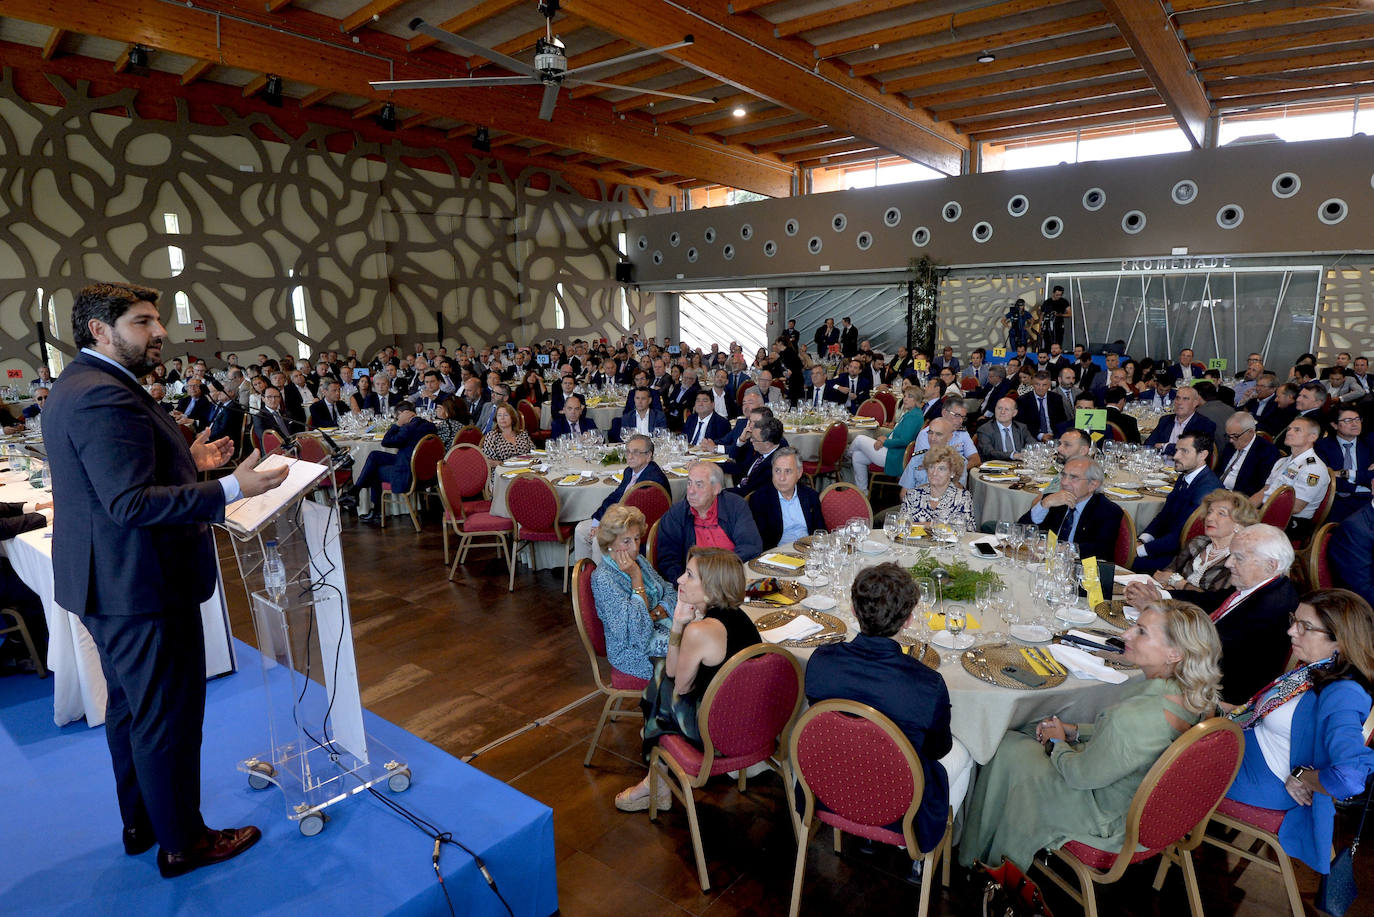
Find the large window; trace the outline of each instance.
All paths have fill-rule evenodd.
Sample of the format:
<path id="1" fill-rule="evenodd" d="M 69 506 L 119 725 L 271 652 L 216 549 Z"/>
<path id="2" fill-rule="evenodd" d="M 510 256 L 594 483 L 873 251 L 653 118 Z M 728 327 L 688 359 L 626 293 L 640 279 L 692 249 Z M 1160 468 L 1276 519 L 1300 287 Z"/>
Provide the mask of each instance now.
<path id="1" fill-rule="evenodd" d="M 1374 132 L 1374 95 L 1365 99 L 1346 99 L 1276 107 L 1222 115 L 1218 129 L 1218 143 L 1224 145 L 1248 138 L 1278 138 L 1287 142 L 1350 137 L 1356 132 Z"/>
<path id="2" fill-rule="evenodd" d="M 1139 124 L 1055 134 L 1009 142 L 985 142 L 982 146 L 982 171 L 989 172 L 1058 165 L 1058 164 L 1119 159 L 1186 151 L 1191 148 L 1183 132 L 1174 125 L 1148 122 Z"/>
<path id="3" fill-rule="evenodd" d="M 679 295 L 679 336 L 683 344 L 708 350 L 712 343 L 719 344 L 722 350 L 726 350 L 731 342 L 738 342 L 750 361 L 758 347 L 766 346 L 767 294 L 763 289 L 737 290 L 683 293 Z"/>

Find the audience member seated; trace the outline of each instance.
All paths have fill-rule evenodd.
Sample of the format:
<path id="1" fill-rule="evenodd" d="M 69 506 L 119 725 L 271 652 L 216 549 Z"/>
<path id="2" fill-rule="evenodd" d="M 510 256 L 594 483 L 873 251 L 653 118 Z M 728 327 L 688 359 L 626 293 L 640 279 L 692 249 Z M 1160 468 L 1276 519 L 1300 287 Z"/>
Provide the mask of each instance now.
<path id="1" fill-rule="evenodd" d="M 669 481 L 659 465 L 654 460 L 654 443 L 650 437 L 635 433 L 624 446 L 626 465 L 618 485 L 603 501 L 590 519 L 579 521 L 575 527 L 573 548 L 575 559 L 592 558 L 600 564 L 601 552 L 595 537 L 597 530 L 606 513 L 615 505 L 622 502 L 629 489 L 642 481 L 657 483 L 671 494 Z"/>
<path id="2" fill-rule="evenodd" d="M 994 405 L 994 418 L 985 421 L 977 428 L 976 443 L 978 450 L 984 461 L 1018 461 L 1024 448 L 1035 441 L 1028 428 L 1016 418 L 1018 408 L 1016 398 L 1004 397 Z"/>
<path id="3" fill-rule="evenodd" d="M 1374 503 L 1367 503 L 1363 508 L 1340 524 L 1332 536 L 1328 549 L 1328 568 L 1335 585 L 1351 590 L 1369 602 L 1374 603 Z"/>
<path id="4" fill-rule="evenodd" d="M 1216 428 L 1212 421 L 1196 412 L 1202 401 L 1201 396 L 1191 387 L 1185 387 L 1176 394 L 1172 401 L 1173 416 L 1161 418 L 1158 425 L 1145 442 L 1146 446 L 1153 446 L 1166 455 L 1172 455 L 1180 436 L 1184 434 L 1198 432 L 1207 434 L 1210 438 L 1215 434 Z"/>
<path id="5" fill-rule="evenodd" d="M 801 461 L 795 450 L 789 447 L 781 447 L 772 456 L 770 484 L 758 488 L 750 494 L 749 502 L 761 540 L 762 550 L 768 550 L 793 541 L 825 527 L 818 494 L 812 487 L 799 483 L 802 474 Z"/>
<path id="6" fill-rule="evenodd" d="M 331 378 L 321 379 L 319 386 L 319 398 L 311 404 L 309 411 L 311 426 L 315 428 L 334 428 L 338 426 L 341 417 L 347 410 L 342 401 L 342 390 L 339 382 Z"/>
<path id="7" fill-rule="evenodd" d="M 1366 601 L 1348 590 L 1331 589 L 1306 594 L 1290 618 L 1289 634 L 1297 667 L 1276 678 L 1229 716 L 1244 728 L 1245 747 L 1241 765 L 1227 797 L 1248 805 L 1285 811 L 1277 834 L 1284 851 L 1324 876 L 1330 871 L 1335 815 L 1334 801 L 1362 793 L 1374 768 L 1374 751 L 1366 745 L 1361 728 L 1371 709 L 1370 683 L 1374 676 L 1374 613 Z"/>
<path id="8" fill-rule="evenodd" d="M 975 526 L 971 493 L 957 483 L 964 470 L 964 460 L 951 446 L 943 445 L 930 448 L 922 457 L 922 464 L 927 478 L 925 482 L 905 492 L 900 505 L 902 510 L 913 522 L 922 524 L 947 523 L 969 530 Z"/>
<path id="9" fill-rule="evenodd" d="M 1179 475 L 1160 510 L 1139 535 L 1132 569 L 1137 572 L 1152 573 L 1173 562 L 1181 546 L 1184 525 L 1205 497 L 1220 486 L 1220 481 L 1207 464 L 1216 448 L 1210 436 L 1201 432 L 1187 432 L 1179 437 L 1174 454 L 1174 463 Z"/>
<path id="10" fill-rule="evenodd" d="M 439 402 L 434 411 L 434 425 L 446 452 L 451 448 L 459 431 L 468 425 L 459 415 L 463 407 L 461 399 L 451 398 Z"/>
<path id="11" fill-rule="evenodd" d="M 1048 372 L 1035 372 L 1031 385 L 1033 390 L 1019 396 L 1017 418 L 1038 441 L 1048 441 L 1055 438 L 1055 430 L 1068 419 L 1062 399 L 1050 392 L 1052 381 Z"/>
<path id="12" fill-rule="evenodd" d="M 851 587 L 852 608 L 861 632 L 850 642 L 818 647 L 806 665 L 805 692 L 810 704 L 833 699 L 846 699 L 869 705 L 892 720 L 912 744 L 923 765 L 924 789 L 914 826 L 921 849 L 932 849 L 944 833 L 948 812 L 959 810 L 974 766 L 966 747 L 951 735 L 950 700 L 946 686 L 939 673 L 905 652 L 893 637 L 911 622 L 921 595 L 917 584 L 902 566 L 889 562 L 862 569 Z"/>
<path id="13" fill-rule="evenodd" d="M 1164 594 L 1152 584 L 1133 583 L 1125 588 L 1126 601 L 1137 608 L 1166 597 L 1197 604 L 1209 612 L 1222 641 L 1222 698 L 1233 705 L 1245 701 L 1283 670 L 1290 646 L 1285 635 L 1289 616 L 1297 607 L 1298 593 L 1286 575 L 1294 559 L 1293 547 L 1281 530 L 1262 523 L 1245 527 L 1233 535 L 1226 565 L 1230 569 L 1232 591 L 1177 589 Z"/>
<path id="14" fill-rule="evenodd" d="M 884 473 L 894 478 L 900 477 L 906 448 L 919 434 L 924 423 L 923 414 L 920 408 L 920 388 L 912 383 L 904 388 L 898 416 L 889 434 L 880 433 L 875 437 L 861 435 L 854 437 L 851 453 L 855 486 L 862 490 L 868 490 L 870 465 L 879 465 Z"/>
<path id="15" fill-rule="evenodd" d="M 178 404 L 172 416 L 179 422 L 192 425 L 198 432 L 206 428 L 213 405 L 211 401 L 205 394 L 205 385 L 199 379 L 191 379 L 186 382 L 186 396 Z M 21 430 L 23 421 L 18 421 Z"/>
<path id="16" fill-rule="evenodd" d="M 1067 461 L 1059 480 L 1059 489 L 1036 498 L 1031 507 L 1018 521 L 1022 523 L 1032 523 L 1044 530 L 1055 532 L 1060 543 L 1068 541 L 1079 545 L 1081 557 L 1096 557 L 1101 562 L 1113 563 L 1123 513 L 1121 509 L 1100 492 L 1105 477 L 1100 466 L 1088 457 L 1078 457 Z"/>
<path id="17" fill-rule="evenodd" d="M 1202 499 L 1204 532 L 1188 541 L 1166 567 L 1154 573 L 1154 580 L 1163 588 L 1229 593 L 1232 589 L 1231 572 L 1225 561 L 1229 557 L 1232 538 L 1240 529 L 1258 523 L 1258 513 L 1245 496 L 1234 491 L 1216 489 Z"/>
<path id="18" fill-rule="evenodd" d="M 522 381 L 516 388 L 514 395 L 516 401 L 527 401 L 536 407 L 540 407 L 548 399 L 542 377 L 537 370 L 530 370 L 524 374 Z"/>
<path id="19" fill-rule="evenodd" d="M 730 431 L 730 424 L 725 416 L 716 412 L 713 393 L 709 390 L 697 390 L 693 407 L 693 413 L 686 418 L 682 431 L 689 445 L 694 448 L 709 448 L 706 444 L 726 440 Z"/>
<path id="20" fill-rule="evenodd" d="M 523 424 L 518 412 L 514 406 L 508 403 L 496 404 L 493 413 L 493 429 L 483 436 L 480 447 L 487 461 L 494 479 L 495 469 L 502 462 L 515 457 L 529 455 L 534 449 L 534 445 L 528 434 L 523 428 Z"/>
<path id="21" fill-rule="evenodd" d="M 1283 440 L 1290 450 L 1290 457 L 1280 459 L 1274 463 L 1263 489 L 1252 495 L 1251 502 L 1258 507 L 1282 486 L 1289 486 L 1294 490 L 1296 498 L 1287 531 L 1295 539 L 1305 538 L 1311 531 L 1316 510 L 1325 497 L 1329 486 L 1331 472 L 1316 454 L 1315 447 L 1321 428 L 1318 421 L 1308 417 L 1296 417 L 1289 425 Z"/>
<path id="22" fill-rule="evenodd" d="M 1125 817 L 1136 790 L 1161 753 L 1183 732 L 1215 711 L 1218 697 L 1220 643 L 1215 628 L 1201 608 L 1182 602 L 1162 602 L 1145 605 L 1136 624 L 1124 634 L 1126 661 L 1138 664 L 1146 679 L 1126 685 L 1123 698 L 1099 714 L 1093 723 L 1064 723 L 1054 716 L 1007 733 L 990 762 L 982 770 L 975 784 L 959 852 L 960 862 L 968 868 L 978 861 L 999 865 L 1005 857 L 1027 871 L 1036 852 L 1075 840 L 1106 850 L 1117 849 L 1124 838 Z"/>
<path id="23" fill-rule="evenodd" d="M 356 385 L 356 391 L 350 395 L 349 402 L 351 411 L 356 414 L 369 410 L 376 414 L 381 414 L 381 404 L 377 393 L 373 391 L 373 385 L 370 377 L 365 375 L 357 378 Z"/>
<path id="24" fill-rule="evenodd" d="M 1116 425 L 1122 432 L 1125 442 L 1138 445 L 1141 441 L 1138 423 L 1135 418 L 1124 411 L 1125 404 L 1128 398 L 1126 389 L 1118 385 L 1111 385 L 1104 390 L 1103 400 L 1108 422 Z"/>
<path id="25" fill-rule="evenodd" d="M 1248 496 L 1263 489 L 1272 469 L 1280 457 L 1278 450 L 1270 441 L 1257 435 L 1257 421 L 1252 413 L 1239 411 L 1227 420 L 1225 426 L 1227 445 L 1220 455 L 1218 464 L 1221 486 Z"/>
<path id="26" fill-rule="evenodd" d="M 638 433 L 649 435 L 658 430 L 667 430 L 667 419 L 662 410 L 652 406 L 654 391 L 647 387 L 638 387 L 632 394 L 633 406 L 623 414 L 621 420 L 621 437 L 622 441 L 632 433 Z"/>
<path id="27" fill-rule="evenodd" d="M 618 504 L 609 508 L 596 531 L 599 559 L 590 581 L 597 613 L 604 627 L 607 660 L 615 669 L 641 679 L 649 679 L 653 673 L 653 660 L 666 656 L 677 595 L 674 586 L 666 582 L 640 553 L 640 545 L 648 529 L 643 513 L 637 508 Z"/>
<path id="28" fill-rule="evenodd" d="M 582 394 L 574 392 L 566 395 L 561 408 L 561 415 L 553 418 L 551 423 L 550 438 L 557 439 L 567 436 L 579 436 L 586 433 L 598 430 L 595 420 L 585 414 L 585 403 Z"/>
<path id="29" fill-rule="evenodd" d="M 673 612 L 666 659 L 657 666 L 640 702 L 644 712 L 643 747 L 645 760 L 663 735 L 678 735 L 699 747 L 702 742 L 696 713 L 713 678 L 724 663 L 739 652 L 761 642 L 759 632 L 742 608 L 747 580 L 741 560 L 731 551 L 697 544 L 689 550 L 677 581 L 677 603 Z M 623 811 L 641 811 L 649 807 L 649 778 L 647 774 L 642 781 L 616 795 L 616 807 Z M 659 810 L 670 807 L 672 799 L 665 774 L 660 774 L 660 796 L 654 801 Z"/>
<path id="30" fill-rule="evenodd" d="M 1296 399 L 1299 392 L 1298 386 L 1292 383 L 1284 383 L 1273 393 L 1272 404 L 1269 409 L 1260 414 L 1257 407 L 1256 414 L 1260 430 L 1267 433 L 1277 441 L 1281 439 L 1281 435 L 1298 413 Z"/>
<path id="31" fill-rule="evenodd" d="M 283 400 L 281 392 L 275 387 L 269 387 L 263 392 L 264 408 L 253 416 L 252 422 L 254 434 L 258 443 L 262 443 L 263 434 L 269 430 L 275 433 L 284 442 L 292 437 L 292 422 L 283 412 Z"/>
<path id="32" fill-rule="evenodd" d="M 1316 455 L 1327 467 L 1336 480 L 1335 500 L 1327 521 L 1340 522 L 1362 509 L 1371 499 L 1371 488 L 1374 484 L 1374 444 L 1363 435 L 1363 423 L 1358 407 L 1347 404 L 1339 407 L 1331 426 L 1334 434 L 1320 439 L 1315 445 Z"/>
<path id="33" fill-rule="evenodd" d="M 725 482 L 724 472 L 718 463 L 698 461 L 689 466 L 686 499 L 674 504 L 660 520 L 656 561 L 656 567 L 666 580 L 674 582 L 682 575 L 688 552 L 695 545 L 733 550 L 743 562 L 752 560 L 761 553 L 762 545 L 756 524 L 745 500 L 737 494 L 724 492 Z"/>
<path id="34" fill-rule="evenodd" d="M 383 447 L 395 449 L 395 452 L 375 451 L 369 454 L 361 470 L 348 490 L 339 497 L 339 505 L 352 509 L 358 506 L 358 494 L 364 489 L 368 490 L 371 501 L 370 511 L 359 517 L 362 522 L 375 523 L 380 521 L 382 482 L 390 483 L 394 493 L 409 490 L 411 482 L 410 460 L 415 447 L 424 436 L 437 433 L 434 424 L 418 416 L 411 402 L 404 402 L 398 406 L 395 423 L 388 429 L 381 443 Z"/>
<path id="35" fill-rule="evenodd" d="M 737 482 L 733 491 L 746 498 L 771 480 L 771 457 L 783 443 L 782 423 L 773 414 L 769 408 L 761 407 L 749 413 L 750 421 L 747 431 L 749 440 L 739 451 L 733 464 Z"/>

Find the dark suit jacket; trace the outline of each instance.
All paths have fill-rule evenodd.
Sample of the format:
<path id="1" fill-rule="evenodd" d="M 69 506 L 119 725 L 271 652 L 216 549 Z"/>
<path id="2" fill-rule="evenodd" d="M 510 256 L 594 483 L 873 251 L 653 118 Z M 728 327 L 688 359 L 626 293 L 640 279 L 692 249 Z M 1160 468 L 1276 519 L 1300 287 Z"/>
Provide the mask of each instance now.
<path id="1" fill-rule="evenodd" d="M 330 415 L 325 400 L 321 398 L 311 404 L 309 414 L 311 424 L 314 428 L 338 426 L 336 422 Z M 341 399 L 335 406 L 340 417 L 348 412 L 348 407 Z"/>
<path id="2" fill-rule="evenodd" d="M 831 699 L 845 699 L 867 704 L 891 719 L 911 742 L 922 763 L 925 779 L 924 794 L 915 819 L 916 838 L 922 849 L 931 849 L 944 833 L 949 806 L 948 776 L 939 760 L 952 749 L 950 699 L 941 675 L 901 651 L 901 646 L 889 638 L 860 634 L 850 642 L 819 647 L 806 665 L 805 691 L 810 704 Z"/>
<path id="3" fill-rule="evenodd" d="M 1369 437 L 1362 437 L 1357 441 L 1355 449 L 1357 474 L 1352 478 L 1346 477 L 1336 478 L 1336 492 L 1338 496 L 1356 497 L 1355 489 L 1357 485 L 1369 488 L 1374 481 L 1374 471 L 1370 471 L 1370 465 L 1374 463 L 1374 444 Z M 1345 450 L 1336 436 L 1327 436 L 1317 441 L 1315 447 L 1316 455 L 1334 472 L 1345 468 Z M 1367 493 L 1364 498 L 1370 499 Z"/>
<path id="4" fill-rule="evenodd" d="M 1063 400 L 1055 391 L 1051 390 L 1045 396 L 1046 407 L 1050 424 L 1049 429 L 1042 430 L 1037 396 L 1031 391 L 1017 398 L 1018 409 L 1016 417 L 1034 437 L 1038 437 L 1042 432 L 1051 434 L 1068 419 L 1064 409 Z"/>
<path id="5" fill-rule="evenodd" d="M 1093 495 L 1086 504 L 1075 528 L 1073 541 L 1080 546 L 1080 557 L 1095 556 L 1101 561 L 1114 562 L 1123 511 L 1100 492 Z M 1040 528 L 1057 532 L 1068 510 L 1066 506 L 1057 506 L 1049 509 Z M 1033 522 L 1029 509 L 1018 521 L 1024 524 Z"/>
<path id="6" fill-rule="evenodd" d="M 1328 546 L 1328 559 L 1335 585 L 1351 590 L 1369 601 L 1374 602 L 1374 503 L 1367 503 L 1364 508 L 1347 518 L 1336 530 Z"/>
<path id="7" fill-rule="evenodd" d="M 23 513 L 23 502 L 0 503 L 0 541 L 11 539 L 24 532 L 46 527 L 48 521 L 41 513 Z M 11 596 L 3 596 L 7 601 Z"/>
<path id="8" fill-rule="evenodd" d="M 1277 447 L 1262 437 L 1255 437 L 1237 475 L 1234 490 L 1249 496 L 1263 489 L 1274 466 L 1280 457 Z M 1220 477 L 1228 466 L 1236 451 L 1234 447 L 1228 444 L 1221 454 L 1218 463 L 1218 473 Z"/>
<path id="9" fill-rule="evenodd" d="M 611 506 L 622 501 L 628 489 L 628 483 L 631 477 L 631 472 L 627 467 L 623 472 L 619 484 L 613 492 L 607 496 L 591 518 L 595 520 L 600 520 Z M 660 484 L 671 495 L 671 489 L 669 481 L 659 465 L 654 461 L 650 461 L 643 470 L 637 483 L 652 482 Z"/>
<path id="10" fill-rule="evenodd" d="M 1222 697 L 1226 702 L 1234 704 L 1244 703 L 1282 672 L 1290 650 L 1290 641 L 1286 634 L 1289 624 L 1288 615 L 1297 609 L 1299 596 L 1291 581 L 1286 576 L 1280 576 L 1250 595 L 1246 600 L 1231 608 L 1216 626 L 1222 645 Z M 1170 590 L 1174 599 L 1194 603 L 1210 613 L 1214 613 L 1235 590 L 1207 592 Z"/>
<path id="11" fill-rule="evenodd" d="M 684 571 L 687 552 L 696 543 L 695 518 L 686 499 L 675 503 L 661 519 L 658 538 L 656 568 L 668 583 L 675 583 Z M 745 499 L 731 492 L 722 492 L 717 499 L 718 520 L 722 528 L 735 544 L 734 551 L 745 563 L 761 554 L 762 547 L 757 527 Z"/>
<path id="12" fill-rule="evenodd" d="M 1297 415 L 1298 411 L 1295 403 L 1285 408 L 1278 407 L 1275 403 L 1271 402 L 1263 414 L 1256 414 L 1259 429 L 1273 436 L 1277 436 Z"/>
<path id="13" fill-rule="evenodd" d="M 733 491 L 745 497 L 762 487 L 771 485 L 771 458 L 779 447 L 775 447 L 763 461 L 755 463 L 760 457 L 751 441 L 740 448 L 734 463 L 737 483 Z"/>
<path id="14" fill-rule="evenodd" d="M 984 396 L 981 414 L 991 417 L 997 401 L 1010 394 L 1015 397 L 1016 388 L 1014 384 L 1005 379 Z"/>
<path id="15" fill-rule="evenodd" d="M 566 417 L 560 414 L 552 417 L 550 431 L 550 438 L 555 439 L 569 434 L 570 426 Z M 599 429 L 592 417 L 584 412 L 579 421 L 580 432 L 584 433 Z"/>
<path id="16" fill-rule="evenodd" d="M 1111 406 L 1106 407 L 1108 421 L 1118 426 L 1124 435 L 1126 442 L 1138 445 L 1141 441 L 1137 419 Z"/>
<path id="17" fill-rule="evenodd" d="M 975 446 L 984 460 L 1010 460 L 1012 454 L 1003 450 L 1001 431 L 996 419 L 985 421 L 977 427 L 975 438 Z M 1010 425 L 1014 451 L 1019 452 L 1028 445 L 1036 441 L 1025 426 L 1014 418 Z"/>
<path id="18" fill-rule="evenodd" d="M 204 429 L 209 420 L 213 405 L 208 395 L 203 395 L 195 401 L 193 408 L 188 412 L 192 400 L 188 397 L 182 399 L 177 403 L 176 410 L 185 415 L 194 423 L 195 428 L 198 432 Z"/>
<path id="19" fill-rule="evenodd" d="M 822 387 L 821 397 L 822 403 L 831 403 L 842 404 L 846 401 L 844 394 L 835 390 L 832 383 L 829 379 Z M 807 408 L 815 407 L 815 387 L 807 384 L 803 391 L 799 406 Z"/>
<path id="20" fill-rule="evenodd" d="M 1176 418 L 1172 416 L 1162 417 L 1156 428 L 1145 442 L 1146 445 L 1163 445 L 1168 443 L 1178 422 Z M 1183 426 L 1183 431 L 1179 434 L 1200 432 L 1215 437 L 1216 427 L 1212 421 L 1196 411 Z M 1164 455 L 1172 455 L 1175 449 L 1171 446 L 1166 445 L 1163 451 Z"/>
<path id="21" fill-rule="evenodd" d="M 63 508 L 54 520 L 53 559 L 56 602 L 77 615 L 130 616 L 192 611 L 212 594 L 217 580 L 215 544 L 207 524 L 224 520 L 224 490 L 218 481 L 201 482 L 181 429 L 131 377 L 84 352 L 68 365 L 44 407 L 44 440 L 53 477 L 54 501 Z"/>
<path id="22" fill-rule="evenodd" d="M 264 411 L 253 416 L 253 430 L 259 444 L 261 444 L 263 433 L 268 430 L 274 430 L 284 441 L 290 439 L 291 433 L 285 417 L 279 414 L 276 418 Z"/>
<path id="23" fill-rule="evenodd" d="M 288 383 L 281 392 L 283 400 L 283 412 L 292 419 L 304 424 L 306 419 L 306 413 L 302 394 L 294 384 Z"/>
<path id="24" fill-rule="evenodd" d="M 1180 477 L 1159 511 L 1142 533 L 1152 535 L 1152 540 L 1146 546 L 1146 556 L 1137 558 L 1132 566 L 1138 572 L 1153 572 L 1167 566 L 1175 557 L 1181 548 L 1183 527 L 1191 514 L 1197 509 L 1204 497 L 1220 487 L 1220 480 L 1210 468 L 1203 465 L 1190 485 L 1184 485 L 1184 478 Z"/>
<path id="25" fill-rule="evenodd" d="M 842 354 L 847 357 L 852 357 L 858 353 L 859 345 L 859 335 L 857 327 L 851 324 L 847 329 L 841 326 L 840 337 L 840 341 Z"/>
<path id="26" fill-rule="evenodd" d="M 867 372 L 862 372 L 854 381 L 848 374 L 844 374 L 827 381 L 827 387 L 828 393 L 832 393 L 832 399 L 839 403 L 848 403 L 851 408 L 855 408 L 869 397 L 872 387 L 872 374 Z M 843 386 L 852 390 L 847 396 L 843 392 L 835 391 L 835 386 Z"/>
<path id="27" fill-rule="evenodd" d="M 730 422 L 713 411 L 706 422 L 706 429 L 703 435 L 705 439 L 709 439 L 717 443 L 723 443 L 730 432 Z M 698 416 L 694 413 L 687 418 L 682 431 L 689 443 L 695 442 L 698 427 L 700 422 Z"/>
<path id="28" fill-rule="evenodd" d="M 632 407 L 630 410 L 622 414 L 620 428 L 622 441 L 634 433 L 637 420 L 637 415 Z M 649 411 L 649 423 L 650 431 L 667 428 L 667 420 L 664 412 L 652 406 Z"/>
<path id="29" fill-rule="evenodd" d="M 770 482 L 751 492 L 749 502 L 762 542 L 763 551 L 778 547 L 783 532 L 784 524 L 778 493 Z M 808 532 L 826 528 L 818 494 L 813 488 L 799 483 L 796 489 Z"/>
<path id="30" fill-rule="evenodd" d="M 410 462 L 415 447 L 424 436 L 437 433 L 437 429 L 433 423 L 420 417 L 416 417 L 406 424 L 393 424 L 386 432 L 381 442 L 382 446 L 396 449 L 393 463 L 386 476 L 395 490 L 403 491 L 409 488 L 411 479 Z"/>

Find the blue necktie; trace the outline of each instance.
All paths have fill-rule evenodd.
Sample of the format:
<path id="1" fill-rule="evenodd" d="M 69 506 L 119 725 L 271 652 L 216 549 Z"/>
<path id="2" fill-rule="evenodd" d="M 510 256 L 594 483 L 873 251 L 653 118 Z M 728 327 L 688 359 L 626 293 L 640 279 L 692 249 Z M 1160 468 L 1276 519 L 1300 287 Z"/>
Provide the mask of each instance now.
<path id="1" fill-rule="evenodd" d="M 1354 453 L 1354 443 L 1350 442 L 1342 443 L 1345 454 L 1345 470 L 1350 480 L 1354 479 L 1356 471 L 1356 465 Z"/>
<path id="2" fill-rule="evenodd" d="M 1046 402 L 1043 396 L 1038 398 L 1040 408 L 1041 432 L 1047 434 L 1051 432 Z"/>
<path id="3" fill-rule="evenodd" d="M 1057 534 L 1057 538 L 1061 541 L 1070 540 L 1073 532 L 1077 508 L 1076 506 L 1070 506 L 1067 511 L 1062 521 Z"/>

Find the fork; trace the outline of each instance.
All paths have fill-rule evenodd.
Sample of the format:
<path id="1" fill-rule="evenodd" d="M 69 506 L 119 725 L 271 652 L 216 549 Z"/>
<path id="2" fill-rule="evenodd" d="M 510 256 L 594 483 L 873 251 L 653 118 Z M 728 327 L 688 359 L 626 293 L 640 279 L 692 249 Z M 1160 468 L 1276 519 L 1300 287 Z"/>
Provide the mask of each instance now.
<path id="1" fill-rule="evenodd" d="M 1044 664 L 1050 669 L 1052 673 L 1059 675 L 1067 675 L 1067 670 L 1050 654 L 1041 648 L 1037 647 L 1031 650 L 1040 660 Z"/>

